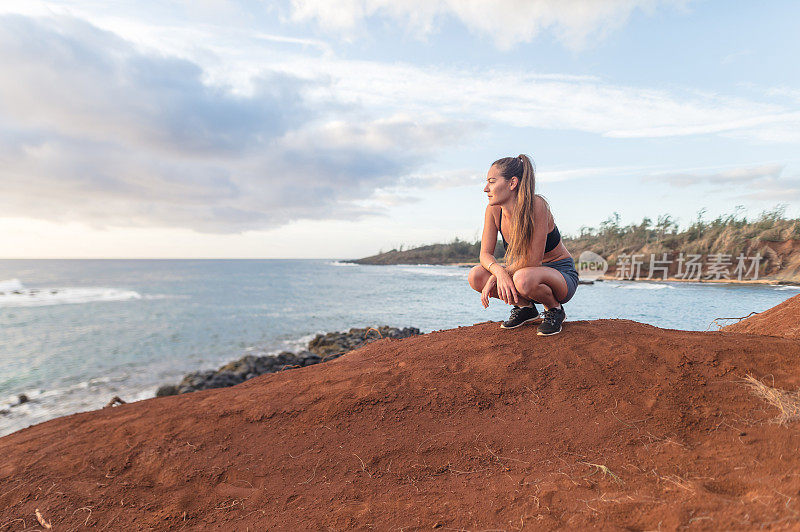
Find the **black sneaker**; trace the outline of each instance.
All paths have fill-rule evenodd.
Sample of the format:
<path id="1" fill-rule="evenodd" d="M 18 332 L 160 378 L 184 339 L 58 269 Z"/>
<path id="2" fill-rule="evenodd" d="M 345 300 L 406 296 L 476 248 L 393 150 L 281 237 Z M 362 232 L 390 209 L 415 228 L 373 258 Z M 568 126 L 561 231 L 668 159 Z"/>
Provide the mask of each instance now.
<path id="1" fill-rule="evenodd" d="M 528 307 L 522 307 L 514 306 L 511 312 L 509 319 L 505 321 L 501 324 L 501 328 L 508 329 L 515 328 L 537 319 L 539 317 L 539 313 L 534 304 Z"/>
<path id="2" fill-rule="evenodd" d="M 562 305 L 560 308 L 553 308 L 544 311 L 542 324 L 538 327 L 537 332 L 538 335 L 553 335 L 561 332 L 561 325 L 565 318 L 565 312 Z"/>

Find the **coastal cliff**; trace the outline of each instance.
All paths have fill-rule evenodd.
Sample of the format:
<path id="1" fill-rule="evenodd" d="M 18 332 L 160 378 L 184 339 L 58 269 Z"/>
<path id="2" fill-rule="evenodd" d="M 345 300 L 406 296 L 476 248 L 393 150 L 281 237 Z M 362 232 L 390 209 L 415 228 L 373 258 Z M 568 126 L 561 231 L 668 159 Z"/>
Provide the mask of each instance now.
<path id="1" fill-rule="evenodd" d="M 43 521 L 59 530 L 89 527 L 124 529 L 282 530 L 374 528 L 448 529 L 679 528 L 721 529 L 796 528 L 800 520 L 791 495 L 800 491 L 800 479 L 786 473 L 800 469 L 795 418 L 800 382 L 800 341 L 780 331 L 800 322 L 800 295 L 775 310 L 783 319 L 764 336 L 733 331 L 695 332 L 663 329 L 627 320 L 568 321 L 561 335 L 540 338 L 533 327 L 507 331 L 490 322 L 400 339 L 380 339 L 329 362 L 256 377 L 236 386 L 147 400 L 55 419 L 0 438 L 0 530 L 22 529 Z M 751 318 L 774 323 L 769 310 Z"/>
<path id="2" fill-rule="evenodd" d="M 758 278 L 774 282 L 800 283 L 800 219 L 789 219 L 784 217 L 782 208 L 777 208 L 749 221 L 735 214 L 705 221 L 700 218 L 683 230 L 668 216 L 661 216 L 656 223 L 646 218 L 639 224 L 621 225 L 618 214 L 608 219 L 597 228 L 583 227 L 577 236 L 563 235 L 564 244 L 576 261 L 584 251 L 590 251 L 604 258 L 609 264 L 608 278 L 614 278 L 626 257 L 639 257 L 644 278 L 648 275 L 651 262 L 661 261 L 666 253 L 670 264 L 668 268 L 670 277 L 678 273 L 679 257 L 698 256 L 705 265 L 718 256 L 728 257 L 733 270 L 739 256 L 752 260 L 758 256 Z M 394 250 L 351 261 L 360 264 L 386 265 L 391 264 L 450 264 L 473 265 L 478 263 L 481 242 L 470 243 L 456 239 L 448 244 L 437 244 L 402 250 Z M 499 258 L 503 256 L 502 244 L 498 243 L 495 256 Z"/>
<path id="3" fill-rule="evenodd" d="M 455 238 L 452 242 L 444 244 L 434 244 L 416 247 L 409 249 L 395 249 L 364 258 L 347 261 L 358 264 L 375 265 L 408 264 L 432 264 L 436 265 L 468 263 L 477 263 L 480 252 L 480 242 L 470 243 Z M 495 256 L 501 258 L 504 252 L 502 243 L 498 243 Z"/>

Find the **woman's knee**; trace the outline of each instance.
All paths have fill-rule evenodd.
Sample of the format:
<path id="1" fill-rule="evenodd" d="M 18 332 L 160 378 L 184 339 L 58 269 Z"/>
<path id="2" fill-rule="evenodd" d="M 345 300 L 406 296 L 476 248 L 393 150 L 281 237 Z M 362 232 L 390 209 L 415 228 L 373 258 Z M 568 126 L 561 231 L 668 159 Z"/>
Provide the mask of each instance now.
<path id="1" fill-rule="evenodd" d="M 530 295 L 538 284 L 540 283 L 540 279 L 534 273 L 523 270 L 518 270 L 512 275 L 512 280 L 517 291 L 524 295 Z"/>
<path id="2" fill-rule="evenodd" d="M 547 283 L 541 282 L 534 291 L 536 296 L 540 298 L 547 299 L 545 298 L 555 297 L 554 291 L 552 289 Z"/>
<path id="3" fill-rule="evenodd" d="M 479 265 L 471 269 L 468 275 L 468 280 L 469 284 L 474 290 L 478 291 L 482 291 L 488 279 L 489 275 L 483 266 Z"/>

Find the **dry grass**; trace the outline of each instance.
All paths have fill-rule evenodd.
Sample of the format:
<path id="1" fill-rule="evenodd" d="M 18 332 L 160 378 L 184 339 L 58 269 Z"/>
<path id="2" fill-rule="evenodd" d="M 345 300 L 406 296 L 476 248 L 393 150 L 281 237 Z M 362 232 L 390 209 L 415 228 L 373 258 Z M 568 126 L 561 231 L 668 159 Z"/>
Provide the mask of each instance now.
<path id="1" fill-rule="evenodd" d="M 35 515 L 38 521 L 43 528 L 48 529 L 52 529 L 52 527 L 50 523 L 46 520 L 40 512 L 39 508 L 35 509 Z"/>
<path id="2" fill-rule="evenodd" d="M 800 390 L 792 392 L 769 386 L 750 375 L 746 375 L 744 381 L 754 394 L 779 410 L 780 414 L 774 421 L 779 424 L 785 424 L 800 419 Z"/>
<path id="3" fill-rule="evenodd" d="M 710 330 L 712 325 L 716 325 L 718 330 L 720 330 L 727 325 L 732 325 L 728 324 L 722 325 L 724 324 L 719 323 L 719 320 L 736 320 L 737 323 L 754 315 L 759 314 L 759 312 L 754 311 L 743 317 L 719 317 L 714 319 L 709 325 L 706 329 L 706 332 Z"/>
<path id="4" fill-rule="evenodd" d="M 601 464 L 597 464 L 588 462 L 579 462 L 595 469 L 593 471 L 589 476 L 600 471 L 604 477 L 607 476 L 611 477 L 617 484 L 622 485 L 623 483 L 621 479 L 615 474 L 606 466 Z"/>

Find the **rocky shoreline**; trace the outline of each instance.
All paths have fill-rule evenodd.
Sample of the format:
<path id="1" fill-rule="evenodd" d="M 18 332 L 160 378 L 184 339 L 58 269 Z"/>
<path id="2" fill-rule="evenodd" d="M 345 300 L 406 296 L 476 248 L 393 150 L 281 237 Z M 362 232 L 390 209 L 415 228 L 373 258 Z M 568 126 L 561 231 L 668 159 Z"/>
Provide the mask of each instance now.
<path id="1" fill-rule="evenodd" d="M 177 384 L 160 385 L 156 393 L 157 397 L 182 394 L 207 389 L 233 386 L 260 375 L 311 365 L 335 359 L 348 352 L 379 339 L 386 338 L 400 339 L 420 334 L 420 329 L 413 327 L 399 328 L 387 326 L 365 328 L 352 328 L 346 332 L 331 332 L 318 335 L 308 343 L 307 349 L 297 352 L 284 351 L 277 354 L 261 356 L 247 355 L 237 360 L 228 363 L 215 370 L 198 371 L 189 373 Z"/>

